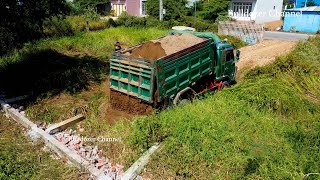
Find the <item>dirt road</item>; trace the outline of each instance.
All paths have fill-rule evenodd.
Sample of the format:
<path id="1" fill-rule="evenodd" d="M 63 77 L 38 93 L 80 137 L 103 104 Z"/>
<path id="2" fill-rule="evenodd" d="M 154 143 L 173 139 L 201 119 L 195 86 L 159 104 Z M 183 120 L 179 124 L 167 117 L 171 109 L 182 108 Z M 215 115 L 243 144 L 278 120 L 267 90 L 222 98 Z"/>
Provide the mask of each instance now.
<path id="1" fill-rule="evenodd" d="M 237 63 L 238 70 L 249 69 L 251 69 L 257 66 L 263 66 L 272 63 L 275 59 L 278 56 L 286 54 L 292 50 L 293 48 L 297 43 L 297 42 L 292 41 L 270 40 L 265 40 L 260 43 L 251 46 L 247 46 L 240 49 L 241 52 L 240 59 L 239 63 Z"/>

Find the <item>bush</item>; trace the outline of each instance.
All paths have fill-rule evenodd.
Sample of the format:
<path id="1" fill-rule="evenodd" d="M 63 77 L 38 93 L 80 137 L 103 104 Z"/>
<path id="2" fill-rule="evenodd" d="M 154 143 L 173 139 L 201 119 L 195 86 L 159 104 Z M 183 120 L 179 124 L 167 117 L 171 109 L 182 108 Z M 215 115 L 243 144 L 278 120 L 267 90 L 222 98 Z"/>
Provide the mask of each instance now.
<path id="1" fill-rule="evenodd" d="M 111 18 L 110 17 L 106 23 L 106 27 L 108 28 L 112 27 L 116 27 L 117 25 L 115 21 Z"/>
<path id="2" fill-rule="evenodd" d="M 123 13 L 116 21 L 116 25 L 118 26 L 133 27 L 155 27 L 167 29 L 171 29 L 174 26 L 187 26 L 195 28 L 198 31 L 202 32 L 204 31 L 217 32 L 217 25 L 214 23 L 202 20 L 203 19 L 198 19 L 195 21 L 193 17 L 187 16 L 183 18 L 180 18 L 179 21 L 172 19 L 170 19 L 166 21 L 160 21 L 154 17 L 138 17 L 130 16 L 125 13 Z"/>
<path id="3" fill-rule="evenodd" d="M 243 47 L 247 45 L 246 42 L 243 41 L 239 38 L 234 36 L 228 35 L 219 35 L 220 39 L 222 40 L 226 39 L 228 40 L 228 44 L 229 43 L 235 47 L 235 48 L 239 48 Z"/>
<path id="4" fill-rule="evenodd" d="M 93 20 L 84 18 L 86 17 L 80 16 L 68 16 L 66 19 L 71 25 L 74 33 L 78 33 L 81 32 L 86 31 L 86 22 L 88 21 L 89 30 L 93 31 L 100 30 L 110 27 L 114 27 L 114 23 L 111 25 L 109 25 L 110 21 L 100 20 L 101 19 Z"/>
<path id="5" fill-rule="evenodd" d="M 144 17 L 139 17 L 131 16 L 126 13 L 124 13 L 120 15 L 116 22 L 117 26 L 134 27 L 145 27 L 146 25 L 146 18 Z"/>
<path id="6" fill-rule="evenodd" d="M 53 16 L 55 17 L 50 18 L 45 20 L 43 24 L 43 33 L 48 37 L 58 37 L 74 35 L 74 33 L 71 24 L 67 21 L 61 17 Z"/>
<path id="7" fill-rule="evenodd" d="M 206 31 L 213 32 L 217 32 L 218 29 L 216 24 L 212 22 L 206 21 L 202 19 L 198 18 L 195 21 L 194 17 L 190 16 L 185 16 L 187 17 L 182 18 L 180 24 L 180 25 L 192 27 L 196 29 L 196 31 L 202 32 Z"/>
<path id="8" fill-rule="evenodd" d="M 107 23 L 104 21 L 89 21 L 88 23 L 90 32 L 91 31 L 102 30 L 106 28 L 107 27 Z"/>
<path id="9" fill-rule="evenodd" d="M 12 32 L 8 29 L 6 28 L 0 27 L 0 55 L 4 54 L 9 50 L 7 49 L 12 49 L 14 46 L 14 36 Z"/>
<path id="10" fill-rule="evenodd" d="M 73 32 L 76 33 L 82 32 L 86 30 L 86 21 L 84 17 L 80 16 L 67 16 L 66 19 L 71 25 Z"/>

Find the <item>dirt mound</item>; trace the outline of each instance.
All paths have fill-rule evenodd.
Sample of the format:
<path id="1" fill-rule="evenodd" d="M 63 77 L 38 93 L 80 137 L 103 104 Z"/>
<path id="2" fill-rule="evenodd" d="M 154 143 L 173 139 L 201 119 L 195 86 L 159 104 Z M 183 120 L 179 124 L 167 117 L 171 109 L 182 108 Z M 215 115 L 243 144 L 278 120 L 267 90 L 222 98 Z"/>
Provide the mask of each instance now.
<path id="1" fill-rule="evenodd" d="M 130 57 L 142 58 L 150 60 L 156 60 L 162 57 L 166 56 L 165 50 L 162 47 L 160 42 L 155 42 L 149 41 L 136 48 L 129 56 Z"/>
<path id="2" fill-rule="evenodd" d="M 133 50 L 129 57 L 144 58 L 150 60 L 156 60 L 167 55 L 169 55 L 175 53 L 184 49 L 200 43 L 204 41 L 204 39 L 195 36 L 191 34 L 176 34 L 174 35 L 169 35 L 165 37 L 158 40 L 155 40 L 149 41 L 140 46 Z"/>
<path id="3" fill-rule="evenodd" d="M 140 100 L 133 97 L 131 97 L 128 95 L 123 94 L 119 92 L 113 91 L 111 91 L 110 94 L 110 100 L 112 108 L 122 111 L 130 112 L 132 114 L 147 115 L 152 113 L 152 106 Z"/>
<path id="4" fill-rule="evenodd" d="M 265 28 L 272 31 L 276 31 L 278 29 L 276 28 L 281 28 L 282 25 L 283 27 L 283 21 L 281 20 L 277 20 L 279 21 L 275 21 L 269 22 L 265 24 Z"/>
<path id="5" fill-rule="evenodd" d="M 154 42 L 160 42 L 162 47 L 165 51 L 167 55 L 169 55 L 180 51 L 184 49 L 195 45 L 200 43 L 204 41 L 204 39 L 198 37 L 191 34 L 177 34 L 173 35 L 169 35 L 161 39 L 153 41 Z"/>

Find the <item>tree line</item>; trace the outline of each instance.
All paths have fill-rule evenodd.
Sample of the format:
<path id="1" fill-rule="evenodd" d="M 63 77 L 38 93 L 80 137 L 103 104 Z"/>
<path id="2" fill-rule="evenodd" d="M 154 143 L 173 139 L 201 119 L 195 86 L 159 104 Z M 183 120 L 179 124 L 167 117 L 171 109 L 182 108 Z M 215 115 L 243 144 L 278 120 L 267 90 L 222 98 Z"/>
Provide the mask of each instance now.
<path id="1" fill-rule="evenodd" d="M 90 8 L 94 8 L 102 4 L 107 4 L 109 0 L 75 0 L 72 2 L 64 0 L 0 0 L 0 56 L 5 54 L 13 49 L 22 47 L 24 43 L 40 39 L 40 38 L 44 37 L 43 25 L 46 20 L 56 16 L 63 19 L 66 15 L 73 15 L 86 14 Z M 230 0 L 202 0 L 196 1 L 196 7 L 194 3 L 188 6 L 191 3 L 187 0 L 163 0 L 164 8 L 166 12 L 164 20 L 179 20 L 186 16 L 194 16 L 194 10 L 196 9 L 198 17 L 199 18 L 210 21 L 214 21 L 218 17 L 222 15 L 226 15 Z M 159 15 L 159 0 L 147 0 L 147 12 L 149 16 L 158 17 Z"/>

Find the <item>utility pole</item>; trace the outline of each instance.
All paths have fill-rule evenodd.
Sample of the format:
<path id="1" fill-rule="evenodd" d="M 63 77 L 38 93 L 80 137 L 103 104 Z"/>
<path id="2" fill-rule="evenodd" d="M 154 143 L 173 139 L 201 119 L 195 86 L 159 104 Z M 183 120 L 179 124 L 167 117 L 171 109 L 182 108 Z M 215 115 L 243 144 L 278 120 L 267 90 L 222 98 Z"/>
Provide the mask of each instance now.
<path id="1" fill-rule="evenodd" d="M 159 0 L 159 20 L 162 21 L 163 19 L 163 0 Z"/>

